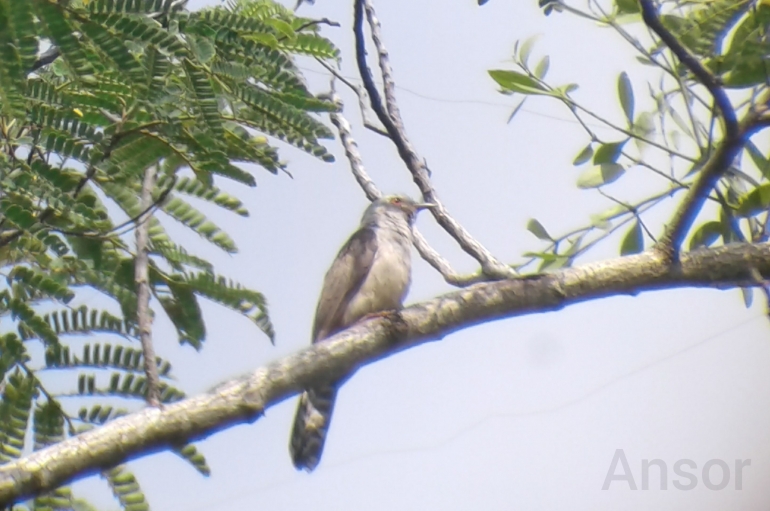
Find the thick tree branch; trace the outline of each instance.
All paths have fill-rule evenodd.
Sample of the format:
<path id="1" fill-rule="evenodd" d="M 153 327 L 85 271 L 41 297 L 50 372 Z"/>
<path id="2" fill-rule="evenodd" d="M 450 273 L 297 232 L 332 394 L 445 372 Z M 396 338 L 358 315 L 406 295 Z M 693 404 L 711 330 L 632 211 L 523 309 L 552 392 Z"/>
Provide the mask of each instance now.
<path id="1" fill-rule="evenodd" d="M 6 507 L 25 498 L 53 489 L 77 477 L 87 475 L 147 453 L 176 446 L 180 443 L 202 438 L 226 427 L 257 420 L 266 409 L 320 380 L 343 378 L 365 364 L 428 341 L 438 340 L 453 332 L 481 323 L 530 313 L 550 311 L 588 300 L 669 288 L 694 287 L 724 288 L 756 286 L 755 270 L 765 279 L 770 278 L 770 244 L 736 244 L 682 254 L 680 264 L 673 265 L 656 250 L 640 254 L 524 278 L 480 283 L 404 309 L 395 322 L 392 318 L 376 318 L 365 321 L 320 343 L 261 368 L 246 376 L 230 381 L 207 393 L 160 408 L 148 408 L 0 466 L 0 506 Z"/>
<path id="2" fill-rule="evenodd" d="M 450 216 L 432 186 L 427 168 L 407 137 L 395 98 L 395 86 L 393 81 L 387 52 L 382 43 L 379 23 L 369 0 L 355 0 L 354 9 L 354 32 L 356 44 L 356 61 L 366 90 L 369 95 L 372 107 L 397 149 L 401 158 L 405 163 L 425 200 L 439 206 L 430 210 L 437 221 L 458 243 L 463 250 L 479 262 L 486 277 L 496 279 L 513 277 L 516 273 L 511 267 L 500 262 L 484 247 L 467 232 L 464 227 Z M 379 65 L 383 79 L 387 107 L 384 104 L 366 60 L 366 47 L 364 31 L 364 9 L 372 32 L 372 38 L 378 53 Z"/>

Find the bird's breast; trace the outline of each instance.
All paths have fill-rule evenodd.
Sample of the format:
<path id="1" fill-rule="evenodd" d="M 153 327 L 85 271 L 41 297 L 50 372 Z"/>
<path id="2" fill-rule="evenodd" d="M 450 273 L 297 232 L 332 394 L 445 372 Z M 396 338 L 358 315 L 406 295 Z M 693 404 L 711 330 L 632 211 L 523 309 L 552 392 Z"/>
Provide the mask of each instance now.
<path id="1" fill-rule="evenodd" d="M 358 291 L 350 302 L 344 315 L 343 324 L 351 324 L 367 314 L 390 310 L 400 309 L 409 287 L 411 278 L 411 244 L 400 239 L 394 240 L 384 236 L 378 236 L 378 245 L 371 268 Z"/>

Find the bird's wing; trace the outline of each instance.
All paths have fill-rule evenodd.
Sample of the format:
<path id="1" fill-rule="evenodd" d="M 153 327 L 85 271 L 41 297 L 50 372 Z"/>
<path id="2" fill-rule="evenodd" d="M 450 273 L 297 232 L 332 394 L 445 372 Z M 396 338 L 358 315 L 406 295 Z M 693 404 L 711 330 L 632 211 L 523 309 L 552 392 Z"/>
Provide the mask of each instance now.
<path id="1" fill-rule="evenodd" d="M 375 231 L 369 227 L 363 227 L 354 233 L 341 249 L 325 277 L 316 313 L 313 329 L 313 343 L 326 338 L 347 326 L 341 323 L 351 297 L 358 291 L 371 269 L 377 247 Z M 320 459 L 333 409 L 337 386 L 333 381 L 306 390 L 300 397 L 290 441 L 290 451 L 294 465 L 299 469 L 314 470 Z"/>
<path id="2" fill-rule="evenodd" d="M 356 293 L 364 281 L 372 266 L 377 246 L 377 239 L 373 228 L 365 226 L 354 233 L 341 249 L 325 277 L 315 316 L 312 340 L 316 342 L 332 335 L 346 326 L 341 324 L 350 297 Z"/>

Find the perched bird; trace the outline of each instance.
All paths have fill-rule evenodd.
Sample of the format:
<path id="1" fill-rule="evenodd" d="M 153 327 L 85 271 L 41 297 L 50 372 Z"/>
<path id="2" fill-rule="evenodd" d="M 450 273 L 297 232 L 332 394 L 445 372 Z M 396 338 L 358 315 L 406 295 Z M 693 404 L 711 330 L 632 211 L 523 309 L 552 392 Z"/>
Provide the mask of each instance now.
<path id="1" fill-rule="evenodd" d="M 365 316 L 401 308 L 411 280 L 412 225 L 419 210 L 435 206 L 431 204 L 417 203 L 407 197 L 393 195 L 377 199 L 366 209 L 358 229 L 343 246 L 326 274 L 317 307 L 312 334 L 312 343 L 319 342 L 343 330 Z M 290 441 L 290 451 L 295 468 L 312 471 L 319 463 L 330 422 L 337 390 L 337 382 L 331 382 L 306 390 L 300 397 Z"/>

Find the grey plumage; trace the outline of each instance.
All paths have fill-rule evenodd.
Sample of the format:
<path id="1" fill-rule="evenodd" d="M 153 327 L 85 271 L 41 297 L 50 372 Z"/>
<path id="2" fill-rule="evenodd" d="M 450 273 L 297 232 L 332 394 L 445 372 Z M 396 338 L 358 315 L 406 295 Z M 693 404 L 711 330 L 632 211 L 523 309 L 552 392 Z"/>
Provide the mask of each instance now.
<path id="1" fill-rule="evenodd" d="M 367 315 L 390 310 L 400 309 L 408 290 L 411 278 L 411 262 L 412 226 L 417 212 L 432 204 L 418 204 L 405 196 L 387 196 L 373 202 L 365 211 L 359 228 L 343 246 L 326 274 L 316 312 L 311 342 L 319 342 L 350 326 Z M 306 390 L 300 397 L 291 437 L 290 450 L 295 468 L 312 471 L 320 460 L 333 409 L 338 382 L 331 382 Z"/>

